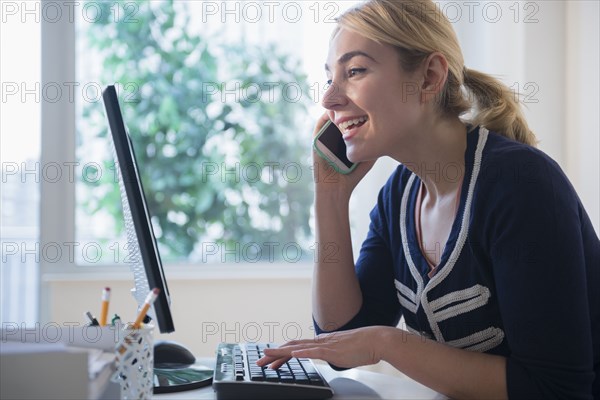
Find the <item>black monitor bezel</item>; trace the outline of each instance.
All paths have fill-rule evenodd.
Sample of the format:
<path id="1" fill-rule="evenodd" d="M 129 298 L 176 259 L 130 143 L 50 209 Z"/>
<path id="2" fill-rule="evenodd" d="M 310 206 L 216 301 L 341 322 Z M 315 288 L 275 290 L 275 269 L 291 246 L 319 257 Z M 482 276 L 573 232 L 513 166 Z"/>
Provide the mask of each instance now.
<path id="1" fill-rule="evenodd" d="M 103 99 L 117 157 L 120 171 L 132 216 L 140 252 L 149 286 L 148 290 L 159 287 L 160 293 L 153 306 L 160 333 L 169 333 L 175 331 L 170 306 L 170 297 L 160 255 L 151 222 L 141 178 L 138 172 L 138 167 L 132 142 L 124 123 L 115 86 L 110 84 L 103 92 Z"/>

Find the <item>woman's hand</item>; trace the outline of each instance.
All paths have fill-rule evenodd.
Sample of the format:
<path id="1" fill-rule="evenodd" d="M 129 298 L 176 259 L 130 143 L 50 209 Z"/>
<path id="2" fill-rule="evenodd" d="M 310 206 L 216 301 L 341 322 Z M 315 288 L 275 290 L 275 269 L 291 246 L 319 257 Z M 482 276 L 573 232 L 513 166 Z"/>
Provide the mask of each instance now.
<path id="1" fill-rule="evenodd" d="M 277 369 L 287 362 L 292 357 L 320 359 L 342 368 L 350 368 L 365 365 L 377 364 L 381 359 L 382 339 L 386 330 L 395 328 L 380 326 L 373 326 L 319 335 L 312 339 L 291 341 L 278 348 L 264 349 L 265 356 L 257 361 L 257 365 L 262 367 L 268 365 L 273 369 Z"/>
<path id="2" fill-rule="evenodd" d="M 351 173 L 346 175 L 338 173 L 329 163 L 318 155 L 313 148 L 313 174 L 315 185 L 316 194 L 323 194 L 340 193 L 345 197 L 349 198 L 354 189 L 375 163 L 374 161 L 361 162 Z M 324 113 L 318 120 L 313 133 L 313 139 L 329 119 L 328 113 Z"/>

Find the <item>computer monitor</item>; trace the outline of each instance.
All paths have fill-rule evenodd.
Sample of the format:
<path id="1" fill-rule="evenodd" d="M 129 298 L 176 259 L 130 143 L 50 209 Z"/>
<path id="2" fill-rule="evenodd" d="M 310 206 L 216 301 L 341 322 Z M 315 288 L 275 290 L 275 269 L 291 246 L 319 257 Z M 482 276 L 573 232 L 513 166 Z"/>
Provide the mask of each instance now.
<path id="1" fill-rule="evenodd" d="M 135 296 L 140 306 L 147 293 L 154 288 L 160 288 L 160 293 L 153 306 L 155 319 L 161 333 L 171 333 L 175 330 L 170 307 L 170 295 L 151 221 L 151 216 L 148 209 L 132 142 L 124 123 L 115 86 L 110 85 L 103 91 L 103 99 L 113 142 L 121 189 L 121 194 L 127 231 L 129 252 L 134 255 L 133 259 L 140 258 L 139 266 L 134 266 Z M 210 384 L 213 374 L 212 370 L 198 364 L 189 364 L 195 357 L 181 345 L 171 342 L 160 342 L 155 345 L 154 360 L 155 384 L 154 393 L 164 393 L 197 388 Z"/>

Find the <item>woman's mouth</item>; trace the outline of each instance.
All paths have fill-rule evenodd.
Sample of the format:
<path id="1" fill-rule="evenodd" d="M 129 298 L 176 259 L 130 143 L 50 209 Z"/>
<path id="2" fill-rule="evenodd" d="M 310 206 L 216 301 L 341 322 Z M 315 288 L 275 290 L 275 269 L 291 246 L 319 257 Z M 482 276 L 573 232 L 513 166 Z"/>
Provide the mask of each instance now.
<path id="1" fill-rule="evenodd" d="M 361 126 L 368 120 L 368 116 L 363 116 L 358 118 L 349 120 L 342 122 L 339 126 L 342 131 L 344 131 L 352 128 Z"/>
<path id="2" fill-rule="evenodd" d="M 339 124 L 339 127 L 342 132 L 344 140 L 348 140 L 356 133 L 356 129 L 360 127 L 365 124 L 368 120 L 368 116 L 361 116 L 361 117 L 345 121 Z"/>

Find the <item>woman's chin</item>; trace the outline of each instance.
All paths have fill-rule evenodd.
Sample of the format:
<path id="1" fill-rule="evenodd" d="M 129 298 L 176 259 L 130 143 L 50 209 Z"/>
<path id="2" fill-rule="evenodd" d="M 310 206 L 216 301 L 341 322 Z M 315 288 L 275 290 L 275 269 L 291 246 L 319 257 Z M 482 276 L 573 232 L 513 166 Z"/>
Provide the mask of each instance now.
<path id="1" fill-rule="evenodd" d="M 360 159 L 353 155 L 349 153 L 347 153 L 347 157 L 349 161 L 356 164 L 357 163 L 361 161 Z"/>
<path id="2" fill-rule="evenodd" d="M 364 155 L 357 148 L 353 146 L 349 146 L 346 151 L 346 155 L 349 161 L 353 163 L 357 163 L 365 160 Z"/>
<path id="3" fill-rule="evenodd" d="M 357 150 L 354 146 L 346 144 L 346 156 L 350 162 L 356 163 L 358 161 L 354 161 L 357 159 Z"/>
<path id="4" fill-rule="evenodd" d="M 380 157 L 380 155 L 369 153 L 356 151 L 352 151 L 348 150 L 346 155 L 349 161 L 355 164 L 362 162 L 364 162 L 376 160 Z"/>

